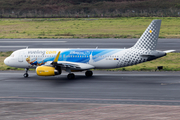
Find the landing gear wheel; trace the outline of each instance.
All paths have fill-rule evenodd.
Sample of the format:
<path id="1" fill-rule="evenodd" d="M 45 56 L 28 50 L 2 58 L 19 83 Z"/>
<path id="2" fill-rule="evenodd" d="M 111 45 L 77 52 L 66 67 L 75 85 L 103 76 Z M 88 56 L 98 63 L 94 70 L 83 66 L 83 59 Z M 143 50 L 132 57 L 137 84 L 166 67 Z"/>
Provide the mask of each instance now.
<path id="1" fill-rule="evenodd" d="M 91 71 L 86 71 L 85 73 L 86 77 L 91 77 L 93 74 L 93 72 Z"/>
<path id="2" fill-rule="evenodd" d="M 71 73 L 67 75 L 67 78 L 70 80 L 75 78 L 75 75 L 72 73 Z"/>
<path id="3" fill-rule="evenodd" d="M 28 73 L 29 68 L 25 68 L 25 72 L 23 76 L 25 77 L 23 78 L 27 78 L 29 76 Z"/>
<path id="4" fill-rule="evenodd" d="M 27 78 L 29 76 L 28 73 L 24 73 L 23 77 L 24 75 L 24 78 Z"/>

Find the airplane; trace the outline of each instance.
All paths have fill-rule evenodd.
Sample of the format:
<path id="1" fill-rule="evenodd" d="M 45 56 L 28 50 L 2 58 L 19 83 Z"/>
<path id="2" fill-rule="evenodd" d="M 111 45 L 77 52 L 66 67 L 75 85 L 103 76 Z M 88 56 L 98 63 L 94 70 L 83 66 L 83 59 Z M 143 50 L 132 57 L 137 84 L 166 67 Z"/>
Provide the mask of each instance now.
<path id="1" fill-rule="evenodd" d="M 86 71 L 85 74 L 88 78 L 89 77 L 93 75 L 93 73 L 90 69 L 108 69 L 124 67 L 134 65 L 141 63 L 159 58 L 164 56 L 168 53 L 175 51 L 175 50 L 160 51 L 156 49 L 161 23 L 161 20 L 153 20 L 136 43 L 135 44 L 135 45 L 127 49 L 101 49 L 97 48 L 91 49 L 62 49 L 56 48 L 58 49 L 50 48 L 52 49 L 46 48 L 48 49 L 36 48 L 30 48 L 22 49 L 15 51 L 8 57 L 4 60 L 4 63 L 9 66 L 14 67 L 21 68 L 25 68 L 24 78 L 29 77 L 28 72 L 29 68 L 35 68 L 36 70 L 37 75 L 42 76 L 52 76 L 59 75 L 63 72 L 61 71 L 64 70 L 69 73 L 67 76 L 68 79 L 74 79 L 75 77 L 74 72 L 77 72 Z"/>

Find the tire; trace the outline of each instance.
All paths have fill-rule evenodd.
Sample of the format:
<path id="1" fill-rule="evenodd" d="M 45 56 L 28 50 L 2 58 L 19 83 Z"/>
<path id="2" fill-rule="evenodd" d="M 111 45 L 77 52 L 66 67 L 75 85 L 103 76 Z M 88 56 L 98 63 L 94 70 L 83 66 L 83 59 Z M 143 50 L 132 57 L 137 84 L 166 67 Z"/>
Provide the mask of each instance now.
<path id="1" fill-rule="evenodd" d="M 28 73 L 26 73 L 23 75 L 25 79 L 26 78 L 29 76 Z"/>
<path id="2" fill-rule="evenodd" d="M 67 75 L 67 78 L 70 80 L 75 78 L 75 75 L 72 73 L 71 73 Z"/>
<path id="3" fill-rule="evenodd" d="M 91 77 L 93 74 L 93 72 L 91 71 L 86 71 L 85 74 L 87 77 Z"/>

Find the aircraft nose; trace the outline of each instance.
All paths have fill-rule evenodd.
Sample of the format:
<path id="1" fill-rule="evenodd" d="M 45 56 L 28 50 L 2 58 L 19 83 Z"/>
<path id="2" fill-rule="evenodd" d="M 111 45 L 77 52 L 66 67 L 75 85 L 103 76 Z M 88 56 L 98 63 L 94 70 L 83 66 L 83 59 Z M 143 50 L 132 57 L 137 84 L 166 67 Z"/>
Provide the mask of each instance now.
<path id="1" fill-rule="evenodd" d="M 4 61 L 5 64 L 8 65 L 9 65 L 9 58 L 7 57 Z"/>

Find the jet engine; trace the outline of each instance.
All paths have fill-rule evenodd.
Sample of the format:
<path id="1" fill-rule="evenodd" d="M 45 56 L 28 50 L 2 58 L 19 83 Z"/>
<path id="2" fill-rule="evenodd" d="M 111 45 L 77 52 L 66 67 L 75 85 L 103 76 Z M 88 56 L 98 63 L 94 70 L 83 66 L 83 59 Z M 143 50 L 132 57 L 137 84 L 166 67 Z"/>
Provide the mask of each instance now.
<path id="1" fill-rule="evenodd" d="M 61 68 L 59 67 L 55 67 L 57 68 L 50 66 L 38 66 L 36 69 L 36 71 L 37 75 L 42 76 L 49 76 L 60 75 L 61 73 Z"/>

